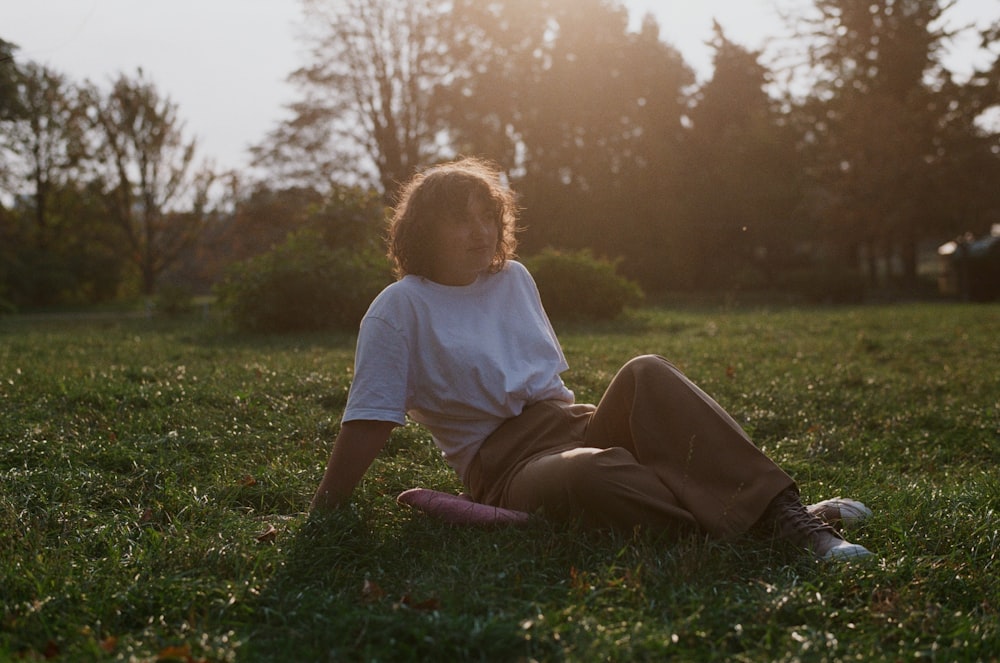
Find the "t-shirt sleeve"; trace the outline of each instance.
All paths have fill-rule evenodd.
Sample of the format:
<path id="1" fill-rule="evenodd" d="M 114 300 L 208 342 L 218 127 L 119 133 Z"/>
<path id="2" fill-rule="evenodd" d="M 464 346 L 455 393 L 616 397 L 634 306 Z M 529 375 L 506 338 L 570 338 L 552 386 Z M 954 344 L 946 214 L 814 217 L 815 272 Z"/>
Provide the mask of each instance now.
<path id="1" fill-rule="evenodd" d="M 533 277 L 523 264 L 516 263 L 520 275 L 520 279 L 525 292 L 525 301 L 530 303 L 533 311 L 544 327 L 545 332 L 552 345 L 559 355 L 561 362 L 559 372 L 566 370 L 568 366 L 561 344 L 544 307 L 537 285 Z"/>
<path id="2" fill-rule="evenodd" d="M 356 348 L 354 377 L 343 418 L 344 422 L 355 420 L 373 420 L 393 422 L 404 426 L 408 383 L 409 350 L 405 338 L 399 330 L 381 318 L 369 316 L 362 323 Z"/>

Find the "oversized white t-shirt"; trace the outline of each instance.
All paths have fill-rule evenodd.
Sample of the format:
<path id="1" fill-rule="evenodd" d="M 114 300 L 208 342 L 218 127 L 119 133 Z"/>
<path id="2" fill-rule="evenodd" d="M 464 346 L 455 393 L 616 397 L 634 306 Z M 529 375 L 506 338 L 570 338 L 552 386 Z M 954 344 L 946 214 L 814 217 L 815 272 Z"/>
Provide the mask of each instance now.
<path id="1" fill-rule="evenodd" d="M 355 374 L 343 420 L 377 420 L 405 424 L 405 414 L 426 427 L 449 463 L 462 478 L 480 445 L 504 420 L 519 415 L 527 404 L 550 399 L 573 402 L 573 394 L 564 384 L 559 374 L 569 366 L 543 308 L 534 281 L 523 265 L 510 260 L 499 273 L 482 275 L 469 286 L 445 286 L 411 274 L 387 287 L 374 299 L 361 324 L 355 359 Z"/>

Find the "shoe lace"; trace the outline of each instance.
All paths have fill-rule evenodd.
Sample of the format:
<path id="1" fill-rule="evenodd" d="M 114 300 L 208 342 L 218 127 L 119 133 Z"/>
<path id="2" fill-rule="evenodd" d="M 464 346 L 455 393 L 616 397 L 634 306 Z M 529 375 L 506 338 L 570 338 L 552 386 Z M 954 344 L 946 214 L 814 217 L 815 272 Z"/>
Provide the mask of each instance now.
<path id="1" fill-rule="evenodd" d="M 779 536 L 804 543 L 808 543 L 816 539 L 818 535 L 831 535 L 839 539 L 842 538 L 833 527 L 814 515 L 809 513 L 801 502 L 797 492 L 791 489 L 779 495 L 772 503 L 768 511 L 768 519 L 773 525 L 775 533 Z"/>

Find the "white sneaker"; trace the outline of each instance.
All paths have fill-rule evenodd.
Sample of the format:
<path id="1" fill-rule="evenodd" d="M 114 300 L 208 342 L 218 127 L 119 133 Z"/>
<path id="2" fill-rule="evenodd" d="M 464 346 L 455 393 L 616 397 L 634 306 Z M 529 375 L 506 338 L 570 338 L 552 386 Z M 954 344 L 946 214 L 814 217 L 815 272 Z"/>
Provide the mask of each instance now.
<path id="1" fill-rule="evenodd" d="M 872 516 L 872 511 L 859 501 L 837 497 L 806 506 L 809 513 L 834 526 L 850 526 L 858 523 Z"/>
<path id="2" fill-rule="evenodd" d="M 800 500 L 798 490 L 793 486 L 779 493 L 770 503 L 761 518 L 763 525 L 772 529 L 772 536 L 809 550 L 817 559 L 825 561 L 843 561 L 867 557 L 873 554 L 863 546 L 849 542 L 830 524 L 805 507 Z M 820 509 L 843 520 L 845 514 L 840 507 L 844 505 L 843 511 L 849 511 L 847 501 L 828 500 Z"/>

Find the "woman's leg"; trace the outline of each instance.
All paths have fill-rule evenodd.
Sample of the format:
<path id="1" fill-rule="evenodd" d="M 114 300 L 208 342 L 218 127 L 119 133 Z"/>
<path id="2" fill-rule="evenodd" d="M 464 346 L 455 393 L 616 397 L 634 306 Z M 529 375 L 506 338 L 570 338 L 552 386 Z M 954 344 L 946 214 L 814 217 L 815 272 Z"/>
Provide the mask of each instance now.
<path id="1" fill-rule="evenodd" d="M 697 528 L 693 517 L 679 505 L 677 499 L 650 469 L 637 463 L 629 451 L 622 448 L 590 448 L 580 446 L 595 407 L 591 405 L 573 405 L 550 401 L 532 405 L 520 415 L 507 421 L 484 442 L 466 476 L 466 487 L 474 499 L 484 503 L 531 512 L 539 512 L 556 519 L 580 519 L 591 525 L 628 529 L 638 526 L 677 531 Z"/>
<path id="2" fill-rule="evenodd" d="M 580 516 L 592 523 L 623 528 L 645 525 L 661 528 L 696 526 L 720 539 L 745 532 L 758 520 L 774 497 L 795 483 L 751 443 L 739 426 L 722 408 L 661 357 L 648 355 L 629 361 L 616 375 L 596 408 L 547 402 L 537 404 L 501 426 L 482 446 L 470 474 L 469 490 L 478 501 L 526 511 L 542 510 L 555 517 Z"/>
<path id="3" fill-rule="evenodd" d="M 674 502 L 691 515 L 700 527 L 716 537 L 723 538 L 746 532 L 755 524 L 778 494 L 794 485 L 793 480 L 755 446 L 736 422 L 711 398 L 662 357 L 647 355 L 632 360 L 622 367 L 609 386 L 591 419 L 584 438 L 584 445 L 590 447 L 622 447 L 652 473 L 674 498 Z"/>
<path id="4" fill-rule="evenodd" d="M 541 511 L 558 518 L 580 517 L 589 523 L 620 528 L 646 526 L 675 531 L 696 527 L 718 538 L 737 536 L 757 525 L 798 546 L 809 548 L 820 558 L 856 557 L 870 554 L 864 547 L 849 543 L 822 521 L 806 512 L 793 480 L 753 445 L 741 428 L 719 405 L 663 358 L 649 355 L 630 360 L 613 379 L 598 407 L 551 402 L 538 403 L 504 424 L 483 444 L 465 480 L 476 501 L 527 511 Z"/>
<path id="5" fill-rule="evenodd" d="M 540 510 L 546 515 L 559 519 L 579 518 L 588 525 L 628 530 L 638 526 L 676 532 L 697 530 L 697 523 L 691 514 L 680 505 L 675 495 L 662 483 L 651 469 L 638 463 L 629 451 L 620 447 L 601 448 L 575 447 L 538 456 L 530 460 L 512 477 L 508 487 L 508 507 L 531 511 Z"/>
<path id="6" fill-rule="evenodd" d="M 701 528 L 720 538 L 743 533 L 756 526 L 798 547 L 808 548 L 820 559 L 839 559 L 869 556 L 868 549 L 849 542 L 827 524 L 805 510 L 793 481 L 752 443 L 737 423 L 712 399 L 662 357 L 648 355 L 631 360 L 616 375 L 592 417 L 584 439 L 586 445 L 623 447 L 658 477 Z"/>

